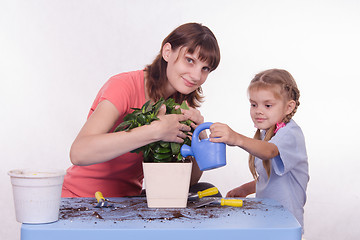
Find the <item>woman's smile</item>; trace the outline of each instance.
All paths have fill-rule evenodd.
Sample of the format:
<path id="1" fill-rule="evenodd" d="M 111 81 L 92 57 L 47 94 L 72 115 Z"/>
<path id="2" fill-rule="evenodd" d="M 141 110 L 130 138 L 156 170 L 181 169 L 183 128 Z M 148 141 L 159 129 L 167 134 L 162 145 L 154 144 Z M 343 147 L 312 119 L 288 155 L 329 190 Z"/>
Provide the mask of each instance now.
<path id="1" fill-rule="evenodd" d="M 182 77 L 182 78 L 184 82 L 185 86 L 189 87 L 193 87 L 197 84 L 190 82 L 192 81 L 187 80 L 186 78 Z"/>

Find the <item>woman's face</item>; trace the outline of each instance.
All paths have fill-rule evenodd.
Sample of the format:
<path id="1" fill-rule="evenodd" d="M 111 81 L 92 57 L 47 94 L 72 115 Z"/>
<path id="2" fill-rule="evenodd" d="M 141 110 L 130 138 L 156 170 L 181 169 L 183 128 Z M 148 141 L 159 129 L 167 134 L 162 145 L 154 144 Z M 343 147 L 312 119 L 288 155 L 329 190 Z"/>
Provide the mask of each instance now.
<path id="1" fill-rule="evenodd" d="M 168 85 L 167 86 L 167 94 L 171 95 L 177 92 L 184 94 L 188 94 L 194 91 L 203 84 L 206 80 L 210 70 L 208 63 L 199 60 L 199 48 L 192 54 L 188 53 L 186 48 L 179 48 L 174 51 L 171 49 L 171 45 L 168 43 L 163 46 L 163 56 L 164 60 L 168 63 L 167 68 Z"/>

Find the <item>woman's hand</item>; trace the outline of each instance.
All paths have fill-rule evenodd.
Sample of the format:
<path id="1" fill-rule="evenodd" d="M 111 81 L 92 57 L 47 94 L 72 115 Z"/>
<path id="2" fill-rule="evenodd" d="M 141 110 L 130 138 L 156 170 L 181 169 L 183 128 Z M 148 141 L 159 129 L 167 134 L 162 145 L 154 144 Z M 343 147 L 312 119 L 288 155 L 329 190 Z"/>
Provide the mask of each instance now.
<path id="1" fill-rule="evenodd" d="M 190 126 L 188 126 L 185 124 L 180 123 L 181 121 L 185 121 L 190 118 L 184 114 L 169 114 L 165 115 L 166 111 L 166 108 L 164 104 L 160 109 L 158 115 L 157 115 L 159 119 L 158 121 L 154 121 L 150 124 L 155 128 L 155 133 L 156 131 L 157 135 L 158 140 L 160 140 L 168 142 L 173 142 L 182 143 L 187 136 L 184 132 L 185 131 L 189 131 L 191 130 Z"/>
<path id="2" fill-rule="evenodd" d="M 191 127 L 194 129 L 199 125 L 203 123 L 204 123 L 204 118 L 201 114 L 199 110 L 191 107 L 189 107 L 189 110 L 183 109 L 181 109 L 182 113 L 186 116 L 188 117 L 188 119 L 192 121 Z"/>
<path id="3" fill-rule="evenodd" d="M 190 107 L 189 106 L 189 110 L 183 109 L 181 109 L 182 113 L 186 116 L 192 121 L 191 125 L 192 129 L 196 129 L 197 126 L 203 123 L 204 123 L 204 118 L 201 114 L 201 112 L 197 109 Z M 206 131 L 202 131 L 199 135 L 200 140 L 201 139 L 203 139 L 207 138 L 207 136 Z"/>

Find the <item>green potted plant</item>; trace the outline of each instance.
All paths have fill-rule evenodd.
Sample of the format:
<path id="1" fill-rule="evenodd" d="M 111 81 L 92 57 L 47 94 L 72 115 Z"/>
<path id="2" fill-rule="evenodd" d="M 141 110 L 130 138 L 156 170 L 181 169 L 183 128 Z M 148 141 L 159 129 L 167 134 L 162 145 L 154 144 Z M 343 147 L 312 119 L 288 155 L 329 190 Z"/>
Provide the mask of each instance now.
<path id="1" fill-rule="evenodd" d="M 134 111 L 124 117 L 123 122 L 115 128 L 115 132 L 122 131 L 129 131 L 134 128 L 149 124 L 153 121 L 158 120 L 157 115 L 161 106 L 165 103 L 166 109 L 166 114 L 180 114 L 182 109 L 189 109 L 189 108 L 185 101 L 181 105 L 175 102 L 176 101 L 172 98 L 165 100 L 162 98 L 152 105 L 149 100 L 140 108 L 132 108 Z M 139 153 L 143 152 L 144 162 L 181 162 L 185 160 L 180 153 L 180 147 L 184 144 L 191 145 L 190 135 L 188 132 L 188 137 L 186 137 L 183 144 L 171 142 L 166 142 L 160 141 L 149 144 L 134 150 L 131 152 Z M 188 125 L 189 127 L 192 121 L 188 120 L 181 123 Z M 180 106 L 181 107 L 176 109 L 176 106 Z"/>
<path id="2" fill-rule="evenodd" d="M 192 162 L 181 155 L 180 150 L 183 144 L 191 145 L 191 134 L 187 132 L 187 136 L 182 144 L 171 142 L 158 141 L 131 151 L 137 153 L 142 153 L 144 158 L 143 165 L 147 201 L 148 207 L 155 208 L 185 208 L 187 204 L 187 200 L 192 168 Z M 157 116 L 160 108 L 164 103 L 166 107 L 166 114 L 181 114 L 181 109 L 189 109 L 185 101 L 181 104 L 175 102 L 173 98 L 165 100 L 162 98 L 153 104 L 149 101 L 144 104 L 141 108 L 133 108 L 134 111 L 124 117 L 124 121 L 115 129 L 115 132 L 122 131 L 130 131 L 134 128 L 149 124 L 153 121 L 159 120 Z M 190 127 L 191 120 L 182 122 Z M 180 105 L 180 108 L 175 107 Z"/>

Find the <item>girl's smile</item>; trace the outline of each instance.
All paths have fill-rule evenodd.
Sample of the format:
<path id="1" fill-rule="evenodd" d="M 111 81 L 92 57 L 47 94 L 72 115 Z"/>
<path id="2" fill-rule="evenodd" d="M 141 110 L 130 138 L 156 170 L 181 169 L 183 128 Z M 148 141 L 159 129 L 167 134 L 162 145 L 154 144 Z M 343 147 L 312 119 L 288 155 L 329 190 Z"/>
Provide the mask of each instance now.
<path id="1" fill-rule="evenodd" d="M 286 102 L 280 94 L 275 94 L 275 92 L 280 92 L 280 86 L 276 86 L 268 89 L 250 89 L 249 92 L 250 101 L 251 105 L 250 112 L 251 117 L 256 127 L 262 130 L 267 130 L 273 126 L 277 123 L 281 122 L 288 113 L 288 108 Z"/>
<path id="2" fill-rule="evenodd" d="M 255 118 L 256 122 L 260 123 L 265 121 L 267 119 L 263 118 Z"/>

